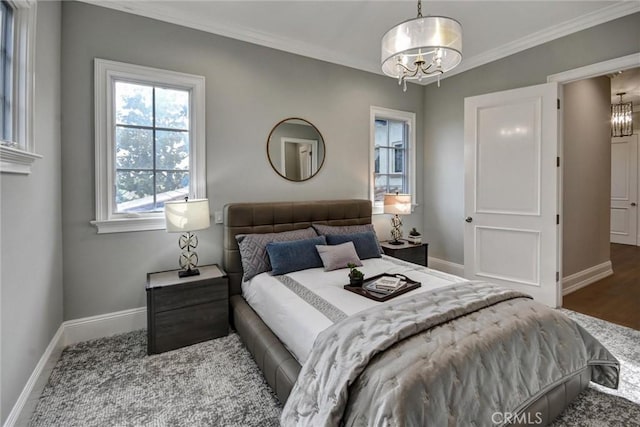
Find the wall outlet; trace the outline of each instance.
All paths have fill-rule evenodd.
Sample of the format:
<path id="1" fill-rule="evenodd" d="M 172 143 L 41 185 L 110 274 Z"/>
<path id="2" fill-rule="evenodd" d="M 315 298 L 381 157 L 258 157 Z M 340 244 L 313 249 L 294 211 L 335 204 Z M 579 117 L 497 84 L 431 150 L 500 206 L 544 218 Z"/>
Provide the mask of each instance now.
<path id="1" fill-rule="evenodd" d="M 215 211 L 214 214 L 214 223 L 217 224 L 222 224 L 223 222 L 223 212 L 221 211 Z"/>

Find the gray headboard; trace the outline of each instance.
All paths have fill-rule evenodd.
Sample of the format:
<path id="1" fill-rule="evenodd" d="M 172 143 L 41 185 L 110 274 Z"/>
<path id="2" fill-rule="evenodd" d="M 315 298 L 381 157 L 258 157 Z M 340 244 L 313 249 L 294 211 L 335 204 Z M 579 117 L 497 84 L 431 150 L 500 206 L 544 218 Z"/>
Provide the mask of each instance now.
<path id="1" fill-rule="evenodd" d="M 230 279 L 230 295 L 241 294 L 242 266 L 237 242 L 235 236 L 239 234 L 266 233 L 287 231 L 309 227 L 313 223 L 332 225 L 348 225 L 367 224 L 371 223 L 372 208 L 370 200 L 350 199 L 352 200 L 339 200 L 292 202 L 252 203 L 234 203 L 226 205 L 224 209 L 224 268 Z"/>

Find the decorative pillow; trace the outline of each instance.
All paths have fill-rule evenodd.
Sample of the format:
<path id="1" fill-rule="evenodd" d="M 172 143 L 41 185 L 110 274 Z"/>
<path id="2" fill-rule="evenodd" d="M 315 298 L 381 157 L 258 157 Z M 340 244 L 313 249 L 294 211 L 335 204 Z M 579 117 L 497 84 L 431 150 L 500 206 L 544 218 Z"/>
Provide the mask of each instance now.
<path id="1" fill-rule="evenodd" d="M 316 248 L 326 271 L 330 271 L 338 269 L 347 268 L 347 265 L 351 263 L 357 266 L 362 266 L 362 263 L 357 254 L 354 244 L 350 241 L 342 244 L 330 246 L 328 245 L 324 246 L 318 245 Z"/>
<path id="2" fill-rule="evenodd" d="M 327 242 L 330 245 L 338 245 L 349 241 L 353 243 L 358 256 L 362 260 L 372 258 L 380 258 L 381 256 L 378 246 L 378 242 L 374 233 L 370 231 L 365 232 L 339 235 L 330 235 L 326 236 Z"/>
<path id="3" fill-rule="evenodd" d="M 324 264 L 316 249 L 316 245 L 326 245 L 326 239 L 323 235 L 314 238 L 302 240 L 279 242 L 272 242 L 267 244 L 266 248 L 272 268 L 271 274 L 276 275 L 281 275 L 291 272 L 320 267 Z"/>
<path id="4" fill-rule="evenodd" d="M 378 248 L 380 254 L 384 252 L 377 238 L 373 224 L 354 225 L 338 226 L 332 226 L 320 224 L 312 224 L 312 226 L 319 235 L 323 235 L 327 236 L 332 235 L 340 235 L 358 233 L 370 231 L 374 234 Z"/>
<path id="5" fill-rule="evenodd" d="M 240 234 L 236 236 L 239 247 L 244 275 L 242 279 L 246 281 L 263 272 L 270 271 L 271 267 L 266 249 L 266 245 L 270 242 L 300 240 L 316 237 L 317 235 L 313 228 L 310 227 L 306 229 L 295 230 L 278 233 L 252 234 Z"/>

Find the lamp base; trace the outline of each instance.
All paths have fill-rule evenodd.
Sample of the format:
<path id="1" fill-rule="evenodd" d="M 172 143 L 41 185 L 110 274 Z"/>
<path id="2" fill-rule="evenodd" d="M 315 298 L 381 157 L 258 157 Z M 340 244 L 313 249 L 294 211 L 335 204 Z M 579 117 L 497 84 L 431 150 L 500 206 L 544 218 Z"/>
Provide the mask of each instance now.
<path id="1" fill-rule="evenodd" d="M 181 278 L 195 276 L 200 275 L 200 273 L 198 269 L 186 269 L 188 270 L 183 270 L 179 271 L 178 275 L 180 279 Z"/>
<path id="2" fill-rule="evenodd" d="M 399 240 L 393 240 L 391 241 L 386 242 L 391 245 L 402 245 L 405 243 Z"/>

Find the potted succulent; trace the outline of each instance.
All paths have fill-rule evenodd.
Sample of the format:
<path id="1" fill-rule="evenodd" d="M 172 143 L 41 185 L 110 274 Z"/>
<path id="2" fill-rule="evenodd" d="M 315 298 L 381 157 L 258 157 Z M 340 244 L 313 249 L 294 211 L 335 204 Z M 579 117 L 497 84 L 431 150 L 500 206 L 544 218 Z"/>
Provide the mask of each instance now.
<path id="1" fill-rule="evenodd" d="M 412 244 L 418 245 L 421 244 L 421 234 L 417 231 L 415 227 L 409 232 L 409 234 L 407 237 L 407 241 Z"/>
<path id="2" fill-rule="evenodd" d="M 352 263 L 350 263 L 346 265 L 348 266 L 350 270 L 349 274 L 350 284 L 352 286 L 362 286 L 364 279 L 364 275 L 360 270 L 356 269 L 356 265 Z"/>

